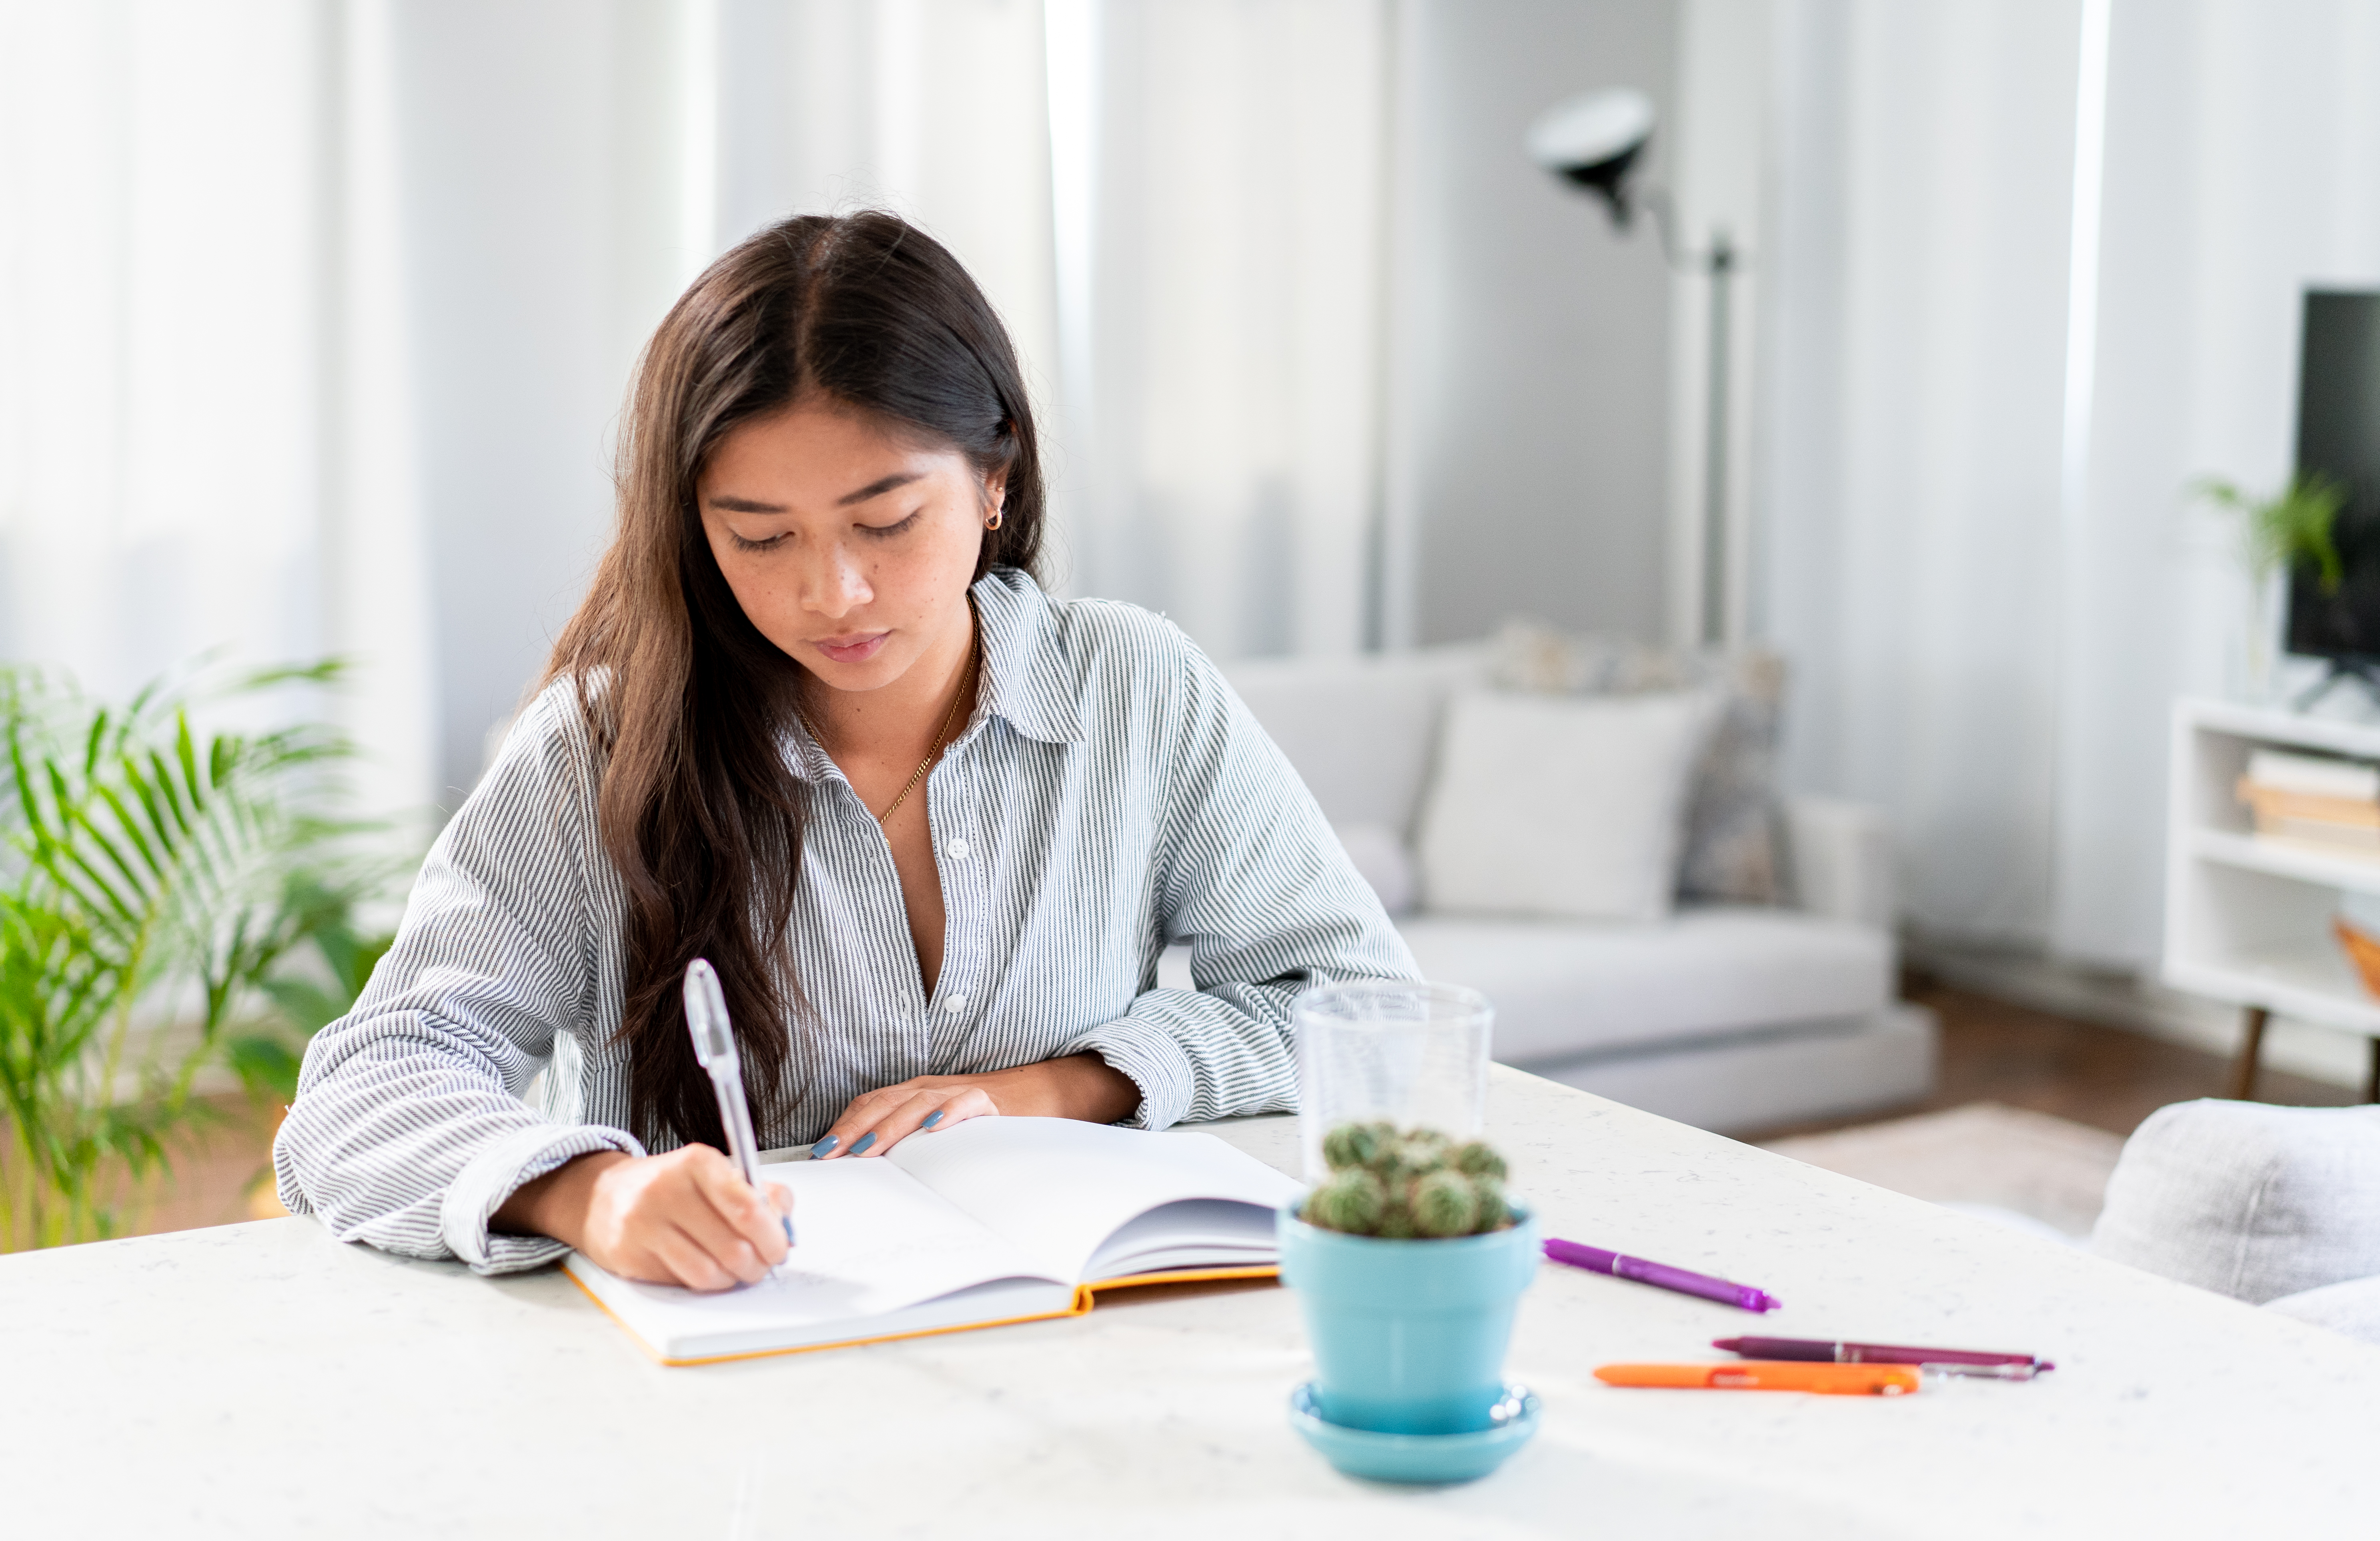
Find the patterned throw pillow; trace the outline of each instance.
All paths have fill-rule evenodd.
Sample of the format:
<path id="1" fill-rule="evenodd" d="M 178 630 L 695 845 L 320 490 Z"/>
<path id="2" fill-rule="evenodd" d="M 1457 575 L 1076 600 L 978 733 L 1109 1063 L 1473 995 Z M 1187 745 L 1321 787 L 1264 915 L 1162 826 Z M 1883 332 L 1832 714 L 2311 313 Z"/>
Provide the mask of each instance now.
<path id="1" fill-rule="evenodd" d="M 1567 634 L 1535 622 L 1515 620 L 1500 631 L 1491 648 L 1489 677 L 1499 688 L 1556 694 L 1635 694 L 1709 687 L 1721 695 L 1720 714 L 1693 779 L 1678 887 L 1681 899 L 1768 904 L 1781 897 L 1776 835 L 1776 751 L 1787 673 L 1782 659 L 1762 650 L 1677 649 L 1608 636 Z"/>

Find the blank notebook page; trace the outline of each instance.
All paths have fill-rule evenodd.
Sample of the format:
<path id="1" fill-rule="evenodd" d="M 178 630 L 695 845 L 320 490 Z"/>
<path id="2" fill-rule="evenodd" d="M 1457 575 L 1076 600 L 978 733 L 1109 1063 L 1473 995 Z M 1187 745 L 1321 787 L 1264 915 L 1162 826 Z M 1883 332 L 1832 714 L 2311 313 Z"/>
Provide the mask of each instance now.
<path id="1" fill-rule="evenodd" d="M 658 1339 L 733 1334 L 741 1322 L 755 1328 L 847 1322 L 880 1316 L 984 1281 L 1037 1273 L 1024 1253 L 945 1200 L 883 1161 L 859 1160 L 775 1164 L 761 1168 L 761 1181 L 782 1183 L 794 1192 L 798 1245 L 785 1263 L 760 1283 L 722 1292 L 701 1294 L 674 1286 L 621 1281 L 638 1302 L 638 1323 Z"/>
<path id="2" fill-rule="evenodd" d="M 1128 1222 L 1160 1206 L 1189 1200 L 1232 1200 L 1269 1211 L 1297 1195 L 1301 1184 L 1209 1135 L 1147 1133 L 1062 1119 L 988 1117 L 903 1140 L 883 1160 L 911 1171 L 924 1183 L 986 1221 L 1016 1245 L 1035 1273 L 1070 1281 L 1086 1280 L 1094 1254 Z M 1253 1228 L 1266 1232 L 1264 1262 L 1269 1262 L 1269 1214 L 1251 1228 L 1227 1227 L 1228 1240 L 1245 1245 L 1254 1241 Z"/>

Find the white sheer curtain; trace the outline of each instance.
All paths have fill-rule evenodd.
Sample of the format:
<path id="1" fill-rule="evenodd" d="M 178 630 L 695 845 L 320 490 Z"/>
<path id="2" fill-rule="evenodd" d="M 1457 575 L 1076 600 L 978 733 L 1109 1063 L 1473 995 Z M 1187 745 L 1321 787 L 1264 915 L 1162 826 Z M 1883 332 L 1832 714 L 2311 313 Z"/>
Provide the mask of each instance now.
<path id="1" fill-rule="evenodd" d="M 1031 0 L 726 0 L 716 8 L 712 99 L 696 105 L 716 145 L 708 168 L 697 162 L 695 200 L 710 203 L 708 257 L 773 218 L 864 206 L 889 207 L 929 229 L 964 261 L 1006 320 L 1043 406 L 1054 405 L 1059 374 L 1043 7 Z"/>
<path id="2" fill-rule="evenodd" d="M 354 652 L 363 690 L 338 706 L 370 751 L 364 791 L 382 807 L 419 803 L 428 787 L 420 562 L 409 499 L 400 325 L 383 243 L 394 192 L 382 93 L 340 91 L 342 78 L 376 79 L 388 42 L 382 8 L 282 0 L 229 0 L 202 6 L 115 0 L 71 6 L 9 0 L 0 6 L 0 657 L 66 668 L 93 690 L 118 695 L 210 649 L 250 664 Z"/>
<path id="3" fill-rule="evenodd" d="M 1096 81 L 1075 81 L 1094 143 L 1062 147 L 1060 164 L 1077 168 L 1062 197 L 1060 227 L 1082 233 L 1065 270 L 1074 327 L 1066 398 L 1075 588 L 1162 609 L 1217 655 L 1354 651 L 1364 644 L 1377 499 L 1387 19 L 1381 0 L 1110 0 L 1056 10 L 1058 57 L 1087 61 Z"/>
<path id="4" fill-rule="evenodd" d="M 249 663 L 346 652 L 358 664 L 358 688 L 337 705 L 371 756 L 363 793 L 380 808 L 455 805 L 582 587 L 609 520 L 608 447 L 633 353 L 692 272 L 765 219 L 795 210 L 890 204 L 948 238 L 991 290 L 1036 362 L 1054 348 L 1039 6 L 1018 0 L 225 0 L 219 4 L 0 0 L 0 657 L 60 666 L 113 693 L 212 649 Z"/>
<path id="5" fill-rule="evenodd" d="M 1764 476 L 1770 633 L 1796 664 L 1788 765 L 1801 783 L 1875 799 L 1894 809 L 1911 858 L 1903 901 L 1919 923 L 2010 940 L 2038 935 L 2046 913 L 2053 821 L 2050 770 L 2058 665 L 2055 630 L 2062 378 L 2077 26 L 2074 0 L 1954 0 L 1922 6 L 1819 2 L 1791 6 L 1781 25 L 1776 157 L 1779 205 L 1769 224 L 1767 287 L 1773 343 L 1765 391 L 1771 416 Z"/>
<path id="6" fill-rule="evenodd" d="M 634 351 L 693 272 L 757 224 L 788 212 L 890 205 L 944 238 L 984 284 L 1014 329 L 1048 415 L 1060 517 L 1055 564 L 1067 586 L 1166 607 L 1219 652 L 1353 649 L 1363 634 L 1374 439 L 1383 0 L 0 0 L 0 656 L 63 666 L 114 692 L 213 648 L 250 662 L 346 652 L 360 673 L 343 710 L 373 757 L 366 793 L 381 807 L 454 807 L 581 590 L 610 519 L 610 442 Z"/>
<path id="7" fill-rule="evenodd" d="M 2187 508 L 2185 484 L 2205 471 L 2274 486 L 2291 464 L 2299 296 L 2307 284 L 2380 284 L 2380 115 L 2365 85 L 2380 68 L 2380 6 L 2368 0 L 2112 0 L 2105 15 L 2104 76 L 2086 70 L 2086 0 L 1792 0 L 1778 12 L 1760 472 L 1768 629 L 1797 666 L 1789 770 L 1802 785 L 1871 796 L 1895 810 L 1908 855 L 1906 901 L 1913 922 L 1945 938 L 2040 947 L 2088 961 L 2138 965 L 2154 958 L 2160 890 L 2166 712 L 2175 693 L 2219 691 L 2238 676 L 2244 591 L 2226 534 Z M 2104 138 L 2089 128 L 2094 96 L 2104 104 Z"/>
<path id="8" fill-rule="evenodd" d="M 1016 330 L 1032 370 L 1051 346 L 1048 164 L 1039 6 L 1016 0 L 410 0 L 402 7 L 395 91 L 404 127 L 405 222 L 435 634 L 440 800 L 452 807 L 483 763 L 488 732 L 506 721 L 581 591 L 610 525 L 612 437 L 636 350 L 696 271 L 767 220 L 789 212 L 887 205 L 924 223 L 967 261 Z"/>
<path id="9" fill-rule="evenodd" d="M 2089 957 L 2153 958 L 2161 874 L 2163 800 L 2153 792 L 2165 768 L 2168 699 L 2175 693 L 2219 694 L 2240 685 L 2248 606 L 2230 529 L 2185 506 L 2184 485 L 2210 472 L 2271 490 L 2293 470 L 2301 298 L 2307 286 L 2380 288 L 2380 5 L 2369 0 L 2197 0 L 2190 5 L 2114 0 L 2109 38 L 2104 221 L 2095 339 L 2096 365 L 2084 499 L 2070 540 L 2065 656 L 2070 679 L 2058 767 L 2061 829 L 2052 935 L 2061 948 Z"/>

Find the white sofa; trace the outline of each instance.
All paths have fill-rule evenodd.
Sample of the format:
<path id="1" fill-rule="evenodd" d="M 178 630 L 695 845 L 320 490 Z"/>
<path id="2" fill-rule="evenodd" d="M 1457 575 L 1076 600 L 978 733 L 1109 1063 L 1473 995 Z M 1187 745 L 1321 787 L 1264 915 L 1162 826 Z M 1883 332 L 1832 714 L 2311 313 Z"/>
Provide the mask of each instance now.
<path id="1" fill-rule="evenodd" d="M 1788 804 L 1783 820 L 1791 906 L 1686 905 L 1666 922 L 1637 925 L 1406 913 L 1397 922 L 1427 977 L 1480 989 L 1498 1009 L 1493 1038 L 1498 1060 L 1633 1106 L 1709 1129 L 1739 1133 L 1891 1106 L 1925 1096 L 1934 1079 L 1937 1030 L 1930 1013 L 1897 1001 L 1888 833 L 1878 817 L 1856 805 L 1807 800 Z M 1231 680 L 1338 827 L 1385 826 L 1411 842 L 1430 771 L 1440 716 L 1451 692 L 1486 679 L 1485 649 L 1458 647 L 1348 660 L 1255 661 L 1228 670 Z"/>

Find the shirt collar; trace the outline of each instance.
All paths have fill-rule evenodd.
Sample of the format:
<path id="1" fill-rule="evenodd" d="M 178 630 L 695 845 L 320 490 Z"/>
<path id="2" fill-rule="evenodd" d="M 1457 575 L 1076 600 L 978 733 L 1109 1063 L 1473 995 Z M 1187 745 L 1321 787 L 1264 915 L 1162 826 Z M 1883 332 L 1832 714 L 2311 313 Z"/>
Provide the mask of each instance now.
<path id="1" fill-rule="evenodd" d="M 1079 743 L 1084 736 L 1069 678 L 1064 649 L 1051 603 L 1030 576 L 1015 568 L 994 568 L 971 588 L 980 628 L 985 678 L 980 694 L 982 713 L 1002 717 L 1022 735 L 1047 743 Z"/>
<path id="2" fill-rule="evenodd" d="M 1016 568 L 994 568 L 970 588 L 980 630 L 984 670 L 975 722 L 1000 716 L 1025 737 L 1059 745 L 1083 741 L 1078 710 L 1068 684 L 1065 652 L 1050 601 L 1030 576 Z M 807 782 L 840 774 L 814 739 L 804 730 L 791 734 L 795 774 Z M 959 734 L 954 743 L 972 736 L 973 724 Z"/>

